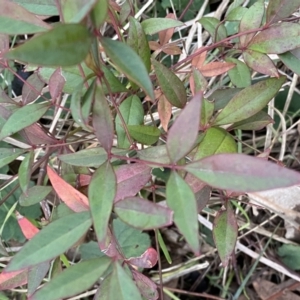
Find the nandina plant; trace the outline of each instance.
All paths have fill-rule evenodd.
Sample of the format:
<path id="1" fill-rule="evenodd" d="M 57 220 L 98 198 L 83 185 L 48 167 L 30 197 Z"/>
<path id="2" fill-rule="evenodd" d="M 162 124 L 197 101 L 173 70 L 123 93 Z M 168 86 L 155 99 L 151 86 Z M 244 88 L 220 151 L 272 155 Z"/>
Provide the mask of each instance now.
<path id="1" fill-rule="evenodd" d="M 184 44 L 173 42 L 174 31 L 185 26 L 173 13 L 163 18 L 135 19 L 134 7 L 105 0 L 48 1 L 46 12 L 35 0 L 27 5 L 21 1 L 0 0 L 0 67 L 2 72 L 9 72 L 24 82 L 21 95 L 17 97 L 10 97 L 11 88 L 1 92 L 0 119 L 1 131 L 0 167 L 8 173 L 8 164 L 18 160 L 18 171 L 2 183 L 2 190 L 11 185 L 11 189 L 1 201 L 10 207 L 7 218 L 15 216 L 23 235 L 22 248 L 11 259 L 0 275 L 0 289 L 7 290 L 26 285 L 28 299 L 60 299 L 74 296 L 94 286 L 95 299 L 158 299 L 157 285 L 146 275 L 141 274 L 144 268 L 152 268 L 160 257 L 160 248 L 167 252 L 158 230 L 174 224 L 188 245 L 192 254 L 198 256 L 200 252 L 198 215 L 208 202 L 212 189 L 222 196 L 223 204 L 214 220 L 213 237 L 223 266 L 227 266 L 234 250 L 238 232 L 237 221 L 229 199 L 238 195 L 300 184 L 300 174 L 262 158 L 238 153 L 238 137 L 235 133 L 244 130 L 260 130 L 274 121 L 264 109 L 277 94 L 285 82 L 271 56 L 274 55 L 293 71 L 298 73 L 300 38 L 300 25 L 288 19 L 300 6 L 299 1 L 286 0 L 270 1 L 267 6 L 259 0 L 249 7 L 241 7 L 242 1 L 233 1 L 222 20 L 211 17 L 203 17 L 198 20 L 210 37 L 209 41 L 201 47 L 191 50 L 185 47 L 186 57 L 182 56 Z M 81 242 L 79 262 L 71 266 L 66 253 Z M 26 81 L 13 69 L 14 61 L 33 72 Z M 155 231 L 156 251 L 151 245 L 148 231 Z M 45 22 L 41 16 L 59 16 L 56 23 Z M 84 243 L 87 232 L 95 234 L 92 243 Z M 41 206 L 42 214 L 30 215 L 29 210 Z M 10 196 L 19 190 L 17 198 L 12 204 L 8 202 Z M 3 238 L 3 243 L 9 246 L 14 236 Z M 218 78 L 221 84 L 208 82 L 211 77 Z M 93 256 L 89 255 L 90 247 L 96 247 Z M 45 126 L 47 117 L 51 126 Z M 48 283 L 41 284 L 46 276 Z M 264 75 L 256 78 L 253 73 Z"/>

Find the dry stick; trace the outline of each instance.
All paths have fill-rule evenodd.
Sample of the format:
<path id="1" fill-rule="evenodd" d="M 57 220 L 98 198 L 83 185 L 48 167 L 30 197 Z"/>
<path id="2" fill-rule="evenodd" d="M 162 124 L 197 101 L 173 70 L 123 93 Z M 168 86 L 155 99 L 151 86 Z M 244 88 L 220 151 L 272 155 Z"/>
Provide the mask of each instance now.
<path id="1" fill-rule="evenodd" d="M 164 288 L 166 289 L 170 291 L 171 291 L 182 294 L 187 295 L 199 297 L 204 297 L 210 299 L 220 300 L 224 300 L 224 298 L 221 298 L 216 296 L 210 295 L 206 293 L 202 293 L 190 292 L 174 288 L 166 287 L 168 288 Z"/>

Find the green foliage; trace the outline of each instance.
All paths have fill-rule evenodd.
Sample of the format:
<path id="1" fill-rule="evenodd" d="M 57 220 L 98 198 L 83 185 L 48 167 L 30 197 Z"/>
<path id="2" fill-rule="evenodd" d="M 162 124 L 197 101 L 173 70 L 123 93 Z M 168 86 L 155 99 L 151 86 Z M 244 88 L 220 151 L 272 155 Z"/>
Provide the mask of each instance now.
<path id="1" fill-rule="evenodd" d="M 157 286 L 150 280 L 151 272 L 143 275 L 142 268 L 152 268 L 159 258 L 149 234 L 141 231 L 155 230 L 158 243 L 170 263 L 169 246 L 157 229 L 175 225 L 191 250 L 187 257 L 201 252 L 199 238 L 203 232 L 199 224 L 199 215 L 210 199 L 210 194 L 221 195 L 214 217 L 212 233 L 223 267 L 228 265 L 236 244 L 238 229 L 236 216 L 229 203 L 232 195 L 300 185 L 300 174 L 278 164 L 254 156 L 261 150 L 250 152 L 243 138 L 243 130 L 261 130 L 274 122 L 264 108 L 278 95 L 287 78 L 279 75 L 278 58 L 295 73 L 300 74 L 300 25 L 289 21 L 288 17 L 300 7 L 299 1 L 275 0 L 269 2 L 265 10 L 265 1 L 253 1 L 246 7 L 242 7 L 243 1 L 235 0 L 229 6 L 223 20 L 205 16 L 198 20 L 209 39 L 203 41 L 203 47 L 189 51 L 190 36 L 182 45 L 175 30 L 184 31 L 185 21 L 195 17 L 204 1 L 163 1 L 156 3 L 157 7 L 184 12 L 180 21 L 171 13 L 167 18 L 159 8 L 155 18 L 137 19 L 133 17 L 138 7 L 104 0 L 50 1 L 16 1 L 0 0 L 0 71 L 4 78 L 1 82 L 0 99 L 0 140 L 1 196 L 0 217 L 2 221 L 0 252 L 7 256 L 3 242 L 10 247 L 16 242 L 23 243 L 21 250 L 15 253 L 0 275 L 0 290 L 27 285 L 29 299 L 58 299 L 75 296 L 91 288 L 96 287 L 94 299 L 158 299 Z M 20 98 L 10 99 L 12 74 L 16 75 L 12 66 L 15 60 L 27 66 L 34 74 L 27 78 Z M 298 270 L 298 266 L 291 266 L 292 259 L 296 259 L 295 248 L 282 246 L 278 253 L 286 265 Z M 60 15 L 60 24 L 49 24 L 38 17 L 41 13 L 48 16 Z M 80 263 L 68 256 L 73 251 L 79 255 Z M 36 35 L 23 41 L 23 34 Z M 40 288 L 46 275 L 50 280 Z M 278 54 L 275 60 L 270 54 Z M 75 262 L 71 267 L 68 260 Z"/>

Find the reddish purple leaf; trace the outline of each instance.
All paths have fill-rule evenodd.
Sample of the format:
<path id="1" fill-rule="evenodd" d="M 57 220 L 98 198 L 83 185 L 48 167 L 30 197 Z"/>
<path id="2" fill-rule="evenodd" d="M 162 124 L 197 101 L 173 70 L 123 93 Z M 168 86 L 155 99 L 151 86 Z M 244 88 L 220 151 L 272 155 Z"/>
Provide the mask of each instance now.
<path id="1" fill-rule="evenodd" d="M 27 282 L 28 269 L 24 269 L 22 270 L 9 272 L 3 271 L 2 272 L 0 275 L 0 290 L 9 290 L 22 285 L 26 284 Z"/>
<path id="2" fill-rule="evenodd" d="M 57 141 L 54 137 L 50 136 L 47 132 L 40 124 L 36 123 L 35 123 L 20 131 L 20 133 L 25 139 L 29 144 L 34 145 L 43 144 L 47 144 L 52 145 L 57 143 Z"/>
<path id="3" fill-rule="evenodd" d="M 49 80 L 49 88 L 50 94 L 53 100 L 57 99 L 61 94 L 66 81 L 65 77 L 63 76 L 61 68 L 57 68 L 51 76 Z"/>
<path id="4" fill-rule="evenodd" d="M 109 153 L 110 153 L 112 147 L 114 136 L 114 126 L 111 111 L 104 93 L 101 85 L 96 85 L 95 89 L 93 111 L 93 125 L 95 132 L 97 138 L 104 149 Z"/>
<path id="5" fill-rule="evenodd" d="M 273 62 L 269 57 L 268 55 L 256 51 L 248 50 L 247 50 L 243 52 L 243 54 L 244 60 L 247 65 L 255 71 L 260 73 L 279 78 L 279 74 L 276 67 Z"/>
<path id="6" fill-rule="evenodd" d="M 126 260 L 126 261 L 135 266 L 141 268 L 151 268 L 155 266 L 158 260 L 158 256 L 157 251 L 153 248 L 148 248 L 141 256 L 137 257 L 133 257 Z"/>
<path id="7" fill-rule="evenodd" d="M 135 197 L 127 198 L 123 200 L 117 202 L 114 206 L 114 210 L 121 220 L 130 225 L 137 228 L 145 230 L 153 229 L 163 227 L 172 224 L 173 220 L 173 212 L 168 208 L 141 198 Z"/>
<path id="8" fill-rule="evenodd" d="M 300 173 L 283 167 L 271 162 L 242 154 L 218 154 L 216 155 L 212 155 L 186 165 L 184 169 L 209 185 L 221 189 L 238 192 L 254 192 L 272 189 L 287 187 L 300 184 Z"/>
<path id="9" fill-rule="evenodd" d="M 202 99 L 202 92 L 196 94 L 190 102 L 186 106 L 182 111 L 179 116 L 175 121 L 168 133 L 167 143 L 166 144 L 169 156 L 172 162 L 176 162 L 190 152 L 193 148 L 197 138 L 200 122 L 201 109 Z"/>
<path id="10" fill-rule="evenodd" d="M 115 202 L 128 197 L 135 196 L 145 185 L 149 180 L 151 176 L 151 168 L 145 164 L 141 164 L 135 163 L 137 164 L 123 165 L 116 169 L 117 183 L 117 191 L 115 199 Z"/>
<path id="11" fill-rule="evenodd" d="M 299 0 L 273 0 L 268 2 L 268 5 L 266 15 L 266 20 L 268 24 L 277 22 L 283 19 L 288 17 L 299 8 L 300 4 Z"/>
<path id="12" fill-rule="evenodd" d="M 41 92 L 45 84 L 44 83 L 39 77 L 37 73 L 34 73 L 27 79 L 23 86 L 22 93 L 22 100 L 23 104 L 27 104 L 35 101 L 41 94 Z"/>
<path id="13" fill-rule="evenodd" d="M 157 287 L 155 283 L 147 277 L 139 272 L 135 270 L 132 270 L 132 274 L 136 284 L 140 292 L 145 299 L 150 300 L 155 300 L 159 298 L 158 292 L 157 291 Z"/>
<path id="14" fill-rule="evenodd" d="M 0 34 L 0 54 L 2 54 L 9 50 L 9 36 L 5 34 Z"/>

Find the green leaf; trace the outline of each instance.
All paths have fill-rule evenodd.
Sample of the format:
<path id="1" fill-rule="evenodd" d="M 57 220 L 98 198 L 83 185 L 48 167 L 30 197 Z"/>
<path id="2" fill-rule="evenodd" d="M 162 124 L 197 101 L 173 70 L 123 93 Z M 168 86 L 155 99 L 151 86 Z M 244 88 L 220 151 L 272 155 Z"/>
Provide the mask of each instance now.
<path id="1" fill-rule="evenodd" d="M 53 29 L 34 37 L 20 46 L 8 52 L 5 56 L 9 59 L 21 61 L 25 63 L 30 63 L 45 66 L 71 66 L 82 62 L 86 57 L 89 51 L 91 43 L 91 35 L 89 31 L 85 26 L 78 24 L 61 24 L 54 27 Z"/>
<path id="2" fill-rule="evenodd" d="M 91 215 L 93 220 L 94 228 L 99 243 L 103 242 L 107 236 L 108 224 L 112 209 L 114 200 L 116 193 L 117 185 L 116 176 L 112 167 L 109 161 L 106 161 L 96 170 L 92 177 L 88 190 L 89 199 Z"/>
<path id="3" fill-rule="evenodd" d="M 177 20 L 169 18 L 150 18 L 145 20 L 141 23 L 143 29 L 146 34 L 152 35 L 161 31 L 164 30 L 171 28 L 182 26 L 185 24 Z"/>
<path id="4" fill-rule="evenodd" d="M 230 258 L 234 250 L 238 234 L 238 227 L 234 212 L 228 203 L 226 210 L 223 210 L 218 213 L 214 221 L 213 234 L 214 241 L 224 268 L 227 266 Z"/>
<path id="5" fill-rule="evenodd" d="M 99 28 L 106 19 L 108 14 L 108 0 L 97 0 L 97 2 L 92 11 L 91 12 L 91 18 L 96 29 L 100 29 Z"/>
<path id="6" fill-rule="evenodd" d="M 70 1 L 66 0 L 62 0 L 61 3 L 61 7 L 64 23 L 78 23 L 82 21 L 88 14 L 95 4 L 96 4 L 97 0 L 74 0 Z"/>
<path id="7" fill-rule="evenodd" d="M 298 48 L 296 49 L 291 51 L 278 55 L 281 60 L 290 70 L 294 72 L 298 75 L 300 76 L 300 49 Z"/>
<path id="8" fill-rule="evenodd" d="M 152 229 L 168 226 L 172 223 L 172 211 L 167 208 L 144 199 L 136 197 L 128 198 L 118 201 L 114 206 L 114 210 L 121 220 L 128 224 L 132 226 L 143 230 L 147 230 Z"/>
<path id="9" fill-rule="evenodd" d="M 75 166 L 94 167 L 98 167 L 104 162 L 107 160 L 107 152 L 103 149 L 105 148 L 91 148 L 89 149 L 85 149 L 74 153 L 68 154 L 59 155 L 59 159 L 64 162 Z M 112 153 L 122 155 L 128 153 L 124 150 L 120 149 L 112 149 Z M 112 159 L 113 162 L 117 159 Z"/>
<path id="10" fill-rule="evenodd" d="M 283 22 L 272 26 L 265 30 L 260 32 L 253 38 L 248 47 L 249 49 L 263 53 L 272 54 L 280 54 L 300 47 L 300 24 Z"/>
<path id="11" fill-rule="evenodd" d="M 151 145 L 157 142 L 159 138 L 161 133 L 159 129 L 158 128 L 154 126 L 138 125 L 129 125 L 127 126 L 130 136 L 138 142 L 142 144 L 149 145 Z"/>
<path id="12" fill-rule="evenodd" d="M 30 152 L 26 154 L 20 166 L 18 171 L 18 175 L 20 186 L 23 192 L 25 192 L 27 191 L 30 180 L 31 172 L 31 168 L 33 163 L 34 157 L 34 151 L 31 150 Z"/>
<path id="13" fill-rule="evenodd" d="M 200 119 L 202 100 L 202 93 L 197 93 L 193 98 L 181 112 L 179 116 L 175 121 L 168 133 L 167 143 L 166 144 L 169 156 L 172 162 L 176 162 L 190 152 L 193 148 L 197 138 L 200 123 Z"/>
<path id="14" fill-rule="evenodd" d="M 143 61 L 145 65 L 148 72 L 149 72 L 151 67 L 150 54 L 150 50 L 148 41 L 141 25 L 135 18 L 131 17 L 129 17 L 129 21 L 130 23 L 127 41 L 127 44 L 133 49 L 134 49 Z"/>
<path id="15" fill-rule="evenodd" d="M 102 38 L 101 43 L 106 53 L 110 58 L 117 68 L 122 72 L 132 81 L 142 88 L 151 99 L 154 99 L 154 95 L 152 83 L 150 79 L 146 68 L 142 60 L 134 50 L 130 47 L 124 43 L 107 38 Z"/>
<path id="16" fill-rule="evenodd" d="M 111 264 L 111 259 L 107 257 L 102 257 L 84 261 L 77 264 L 68 268 L 64 271 L 53 278 L 50 282 L 45 285 L 34 294 L 30 299 L 35 300 L 57 300 L 74 296 L 89 289 L 105 272 Z"/>
<path id="17" fill-rule="evenodd" d="M 12 2 L 14 2 L 22 6 L 27 10 L 32 13 L 36 15 L 44 15 L 48 16 L 59 15 L 55 0 L 12 0 Z"/>
<path id="18" fill-rule="evenodd" d="M 232 135 L 222 128 L 218 127 L 210 127 L 206 132 L 204 138 L 198 147 L 193 160 L 198 160 L 211 155 L 221 153 L 237 153 L 237 145 Z"/>
<path id="19" fill-rule="evenodd" d="M 0 8 L 1 6 L 0 15 L 0 32 L 6 34 L 14 35 L 25 34 L 32 34 L 45 31 L 51 28 L 49 25 L 40 19 L 34 14 L 31 13 L 25 9 L 21 6 L 17 4 L 12 1 L 0 0 Z"/>
<path id="20" fill-rule="evenodd" d="M 104 300 L 126 300 L 130 299 L 135 300 L 143 300 L 138 289 L 131 277 L 120 265 L 118 261 L 115 261 L 113 267 L 112 273 L 108 275 L 102 283 L 100 287 L 100 297 L 95 296 L 95 300 L 99 299 Z"/>
<path id="21" fill-rule="evenodd" d="M 137 153 L 138 158 L 144 161 L 153 162 L 154 164 L 154 166 L 156 166 L 155 163 L 160 163 L 169 164 L 170 162 L 170 160 L 166 146 L 167 145 L 158 145 L 158 146 L 146 148 L 146 149 L 139 150 Z"/>
<path id="22" fill-rule="evenodd" d="M 240 23 L 239 31 L 242 32 L 250 30 L 259 28 L 262 22 L 262 21 L 264 14 L 264 1 L 262 0 L 258 0 L 246 11 L 241 20 Z M 242 47 L 246 47 L 252 39 L 256 33 L 257 32 L 252 32 L 254 33 L 247 34 L 240 36 L 240 46 Z"/>
<path id="23" fill-rule="evenodd" d="M 249 50 L 247 50 L 243 52 L 243 57 L 246 64 L 255 71 L 259 73 L 265 74 L 274 77 L 279 77 L 279 74 L 276 67 L 273 62 L 269 57 L 268 55 L 255 51 Z"/>
<path id="24" fill-rule="evenodd" d="M 0 168 L 2 168 L 7 165 L 11 162 L 13 161 L 25 152 L 27 150 L 15 148 L 0 148 Z"/>
<path id="25" fill-rule="evenodd" d="M 49 186 L 33 186 L 25 191 L 19 198 L 19 202 L 21 206 L 30 206 L 34 204 L 38 203 L 43 200 L 44 200 L 47 195 L 52 191 L 52 188 Z"/>
<path id="26" fill-rule="evenodd" d="M 113 220 L 113 229 L 114 235 L 120 246 L 123 254 L 127 259 L 133 257 L 139 257 L 151 246 L 151 242 L 148 234 L 143 233 L 139 230 L 132 227 L 123 222 L 118 218 Z"/>
<path id="27" fill-rule="evenodd" d="M 171 71 L 166 67 L 157 61 L 153 59 L 151 61 L 153 66 L 161 89 L 163 93 L 167 99 L 172 105 L 177 107 L 182 109 L 185 105 L 187 101 L 186 91 L 184 85 L 180 79 Z"/>
<path id="28" fill-rule="evenodd" d="M 233 129 L 248 130 L 260 130 L 265 127 L 269 124 L 274 123 L 273 119 L 265 112 L 263 111 L 261 111 L 251 117 L 241 121 L 235 123 L 230 126 L 230 128 L 228 128 L 229 131 Z"/>
<path id="29" fill-rule="evenodd" d="M 248 9 L 245 7 L 235 7 L 235 8 L 231 10 L 227 15 L 226 13 L 226 21 L 240 21 L 245 13 L 246 13 Z"/>
<path id="30" fill-rule="evenodd" d="M 215 106 L 215 111 L 217 111 L 224 108 L 236 94 L 242 90 L 241 88 L 220 88 L 222 89 L 218 89 L 211 94 L 208 98 L 208 100 L 213 101 Z"/>
<path id="31" fill-rule="evenodd" d="M 144 120 L 144 112 L 142 104 L 140 99 L 135 95 L 129 97 L 123 101 L 119 107 L 119 110 L 124 120 L 125 124 L 130 125 L 139 125 L 143 124 Z M 116 128 L 118 145 L 119 148 L 126 148 L 130 147 L 130 144 L 127 138 L 123 125 L 119 116 L 117 115 L 115 119 Z"/>
<path id="32" fill-rule="evenodd" d="M 31 298 L 31 296 L 38 288 L 42 282 L 44 278 L 48 272 L 50 267 L 50 262 L 48 261 L 41 263 L 29 269 L 28 274 L 28 297 Z"/>
<path id="33" fill-rule="evenodd" d="M 79 250 L 81 257 L 82 260 L 87 260 L 91 259 L 98 258 L 105 256 L 104 252 L 101 251 L 97 242 L 93 241 L 90 241 L 90 242 L 80 245 Z"/>
<path id="34" fill-rule="evenodd" d="M 0 140 L 2 140 L 7 137 L 31 125 L 40 119 L 46 112 L 49 108 L 49 104 L 47 103 L 41 103 L 43 104 L 37 103 L 39 104 L 32 104 L 24 106 L 18 109 L 12 113 L 0 131 Z"/>
<path id="35" fill-rule="evenodd" d="M 95 134 L 102 147 L 109 153 L 110 153 L 113 144 L 114 134 L 114 127 L 112 114 L 106 98 L 101 85 L 96 85 L 95 88 L 94 100 L 92 117 L 94 130 L 95 130 Z M 88 116 L 88 114 L 85 115 Z"/>
<path id="36" fill-rule="evenodd" d="M 300 184 L 300 173 L 287 169 L 268 161 L 262 159 L 241 154 L 218 154 L 212 156 L 206 157 L 198 161 L 193 162 L 185 166 L 184 169 L 204 182 L 216 188 L 239 192 L 254 192 L 272 189 L 282 188 Z"/>
<path id="37" fill-rule="evenodd" d="M 86 232 L 91 225 L 92 224 L 89 212 L 83 212 L 81 213 L 77 213 L 71 214 L 50 224 L 42 230 L 23 246 L 21 250 L 15 255 L 5 270 L 9 271 L 15 271 L 36 265 L 42 262 L 50 260 L 63 253 L 78 241 Z"/>
<path id="38" fill-rule="evenodd" d="M 202 128 L 209 124 L 209 123 L 214 111 L 214 103 L 207 100 L 208 99 L 203 98 L 202 101 L 201 116 L 200 120 L 201 128 Z"/>
<path id="39" fill-rule="evenodd" d="M 269 24 L 274 23 L 286 18 L 290 17 L 294 11 L 295 12 L 298 9 L 300 5 L 299 0 L 273 0 L 268 2 L 268 5 L 266 14 L 266 18 L 267 24 Z"/>
<path id="40" fill-rule="evenodd" d="M 279 256 L 280 256 L 283 263 L 289 268 L 293 270 L 300 270 L 300 254 L 299 256 L 300 250 L 300 246 L 296 245 L 289 244 L 285 244 L 280 247 L 279 247 L 277 252 Z"/>
<path id="41" fill-rule="evenodd" d="M 196 93 L 202 91 L 204 92 L 206 89 L 208 84 L 207 81 L 200 71 L 195 67 L 193 67 L 193 77 L 195 87 L 194 91 L 195 95 Z"/>
<path id="42" fill-rule="evenodd" d="M 254 115 L 265 107 L 270 100 L 274 97 L 281 87 L 284 82 L 286 78 L 283 76 L 278 79 L 274 78 L 270 78 L 266 80 L 257 83 L 244 89 L 240 92 L 235 95 L 220 113 L 215 120 L 214 125 L 221 125 L 233 123 L 237 122 L 250 117 Z"/>
<path id="43" fill-rule="evenodd" d="M 226 62 L 231 62 L 236 64 L 236 66 L 232 69 L 228 71 L 228 75 L 229 75 L 231 81 L 236 87 L 241 88 L 249 86 L 251 83 L 251 74 L 249 68 L 241 61 L 237 59 L 233 58 L 230 57 L 225 59 Z"/>
<path id="44" fill-rule="evenodd" d="M 227 36 L 227 32 L 225 27 L 222 23 L 221 25 L 220 22 L 217 18 L 211 17 L 202 17 L 199 21 L 199 22 L 209 33 L 214 41 L 217 41 L 215 42 L 225 39 Z M 217 36 L 216 34 L 217 32 Z"/>
<path id="45" fill-rule="evenodd" d="M 199 256 L 200 247 L 198 233 L 198 219 L 197 206 L 195 196 L 193 192 L 187 183 L 176 172 L 172 172 L 167 183 L 166 190 L 166 198 L 168 206 L 174 211 L 174 222 L 180 231 L 195 254 Z"/>

